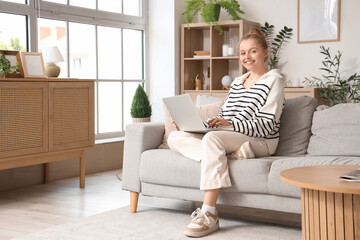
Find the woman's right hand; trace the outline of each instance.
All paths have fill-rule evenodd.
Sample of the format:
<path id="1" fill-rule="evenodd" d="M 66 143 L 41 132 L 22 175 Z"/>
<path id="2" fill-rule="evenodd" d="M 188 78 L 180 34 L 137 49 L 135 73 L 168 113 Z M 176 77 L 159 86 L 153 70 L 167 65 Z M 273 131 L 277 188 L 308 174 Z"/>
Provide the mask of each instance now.
<path id="1" fill-rule="evenodd" d="M 177 124 L 173 121 L 171 122 L 174 127 L 176 130 L 177 131 L 179 131 L 179 129 L 177 125 Z"/>

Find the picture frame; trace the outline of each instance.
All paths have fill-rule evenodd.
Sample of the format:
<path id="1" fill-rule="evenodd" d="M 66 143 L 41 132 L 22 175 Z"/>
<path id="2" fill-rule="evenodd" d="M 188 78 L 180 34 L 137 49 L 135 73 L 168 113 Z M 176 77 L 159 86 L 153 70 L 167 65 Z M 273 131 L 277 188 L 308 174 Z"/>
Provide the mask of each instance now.
<path id="1" fill-rule="evenodd" d="M 329 42 L 340 41 L 340 10 L 341 0 L 298 0 L 298 19 L 297 24 L 298 34 L 298 43 L 308 43 L 325 42 Z"/>
<path id="2" fill-rule="evenodd" d="M 23 64 L 24 77 L 27 78 L 46 78 L 45 66 L 44 63 L 42 53 L 36 52 L 21 52 L 21 57 Z"/>
<path id="3" fill-rule="evenodd" d="M 19 73 L 17 74 L 6 74 L 5 77 L 8 78 L 23 78 L 24 76 L 24 75 L 21 58 L 20 53 L 19 51 L 11 50 L 0 50 L 0 55 L 4 55 L 6 59 L 8 59 L 13 67 L 15 65 L 18 63 L 19 63 Z"/>

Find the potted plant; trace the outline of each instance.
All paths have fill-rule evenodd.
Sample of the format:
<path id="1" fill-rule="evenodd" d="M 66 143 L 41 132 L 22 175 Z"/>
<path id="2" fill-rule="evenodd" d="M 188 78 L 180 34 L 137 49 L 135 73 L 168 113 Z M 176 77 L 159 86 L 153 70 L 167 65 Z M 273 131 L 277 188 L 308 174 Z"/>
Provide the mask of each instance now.
<path id="1" fill-rule="evenodd" d="M 237 0 L 183 0 L 186 4 L 185 9 L 183 14 L 185 18 L 185 21 L 189 29 L 189 23 L 193 23 L 199 13 L 204 21 L 210 25 L 213 24 L 215 29 L 222 35 L 222 30 L 218 23 L 221 8 L 223 8 L 232 16 L 232 20 L 236 20 L 243 19 L 239 16 L 245 12 L 240 9 L 240 5 Z"/>
<path id="2" fill-rule="evenodd" d="M 0 59 L 0 77 L 6 77 L 6 75 L 13 74 L 18 74 L 20 72 L 19 67 L 19 63 L 15 64 L 17 65 L 11 66 L 10 60 L 6 59 L 4 54 L 1 54 Z"/>
<path id="3" fill-rule="evenodd" d="M 311 86 L 315 86 L 321 88 L 323 88 L 320 94 L 321 97 L 329 101 L 330 105 L 335 105 L 341 103 L 356 102 L 360 102 L 360 75 L 356 73 L 347 78 L 341 75 L 340 68 L 342 54 L 339 50 L 333 58 L 329 52 L 329 48 L 325 48 L 324 46 L 320 46 L 320 53 L 324 55 L 324 59 L 322 62 L 323 66 L 319 69 L 325 72 L 323 73 L 322 78 L 314 77 L 311 78 L 313 79 L 305 78 L 304 84 L 305 83 Z"/>
<path id="4" fill-rule="evenodd" d="M 133 122 L 149 122 L 152 111 L 152 110 L 148 97 L 143 88 L 141 85 L 138 85 L 133 98 L 131 108 L 131 117 L 133 118 Z"/>
<path id="5" fill-rule="evenodd" d="M 269 69 L 272 69 L 276 67 L 279 61 L 279 55 L 280 49 L 282 45 L 286 40 L 291 38 L 293 29 L 286 26 L 285 25 L 273 39 L 273 37 L 274 25 L 271 25 L 267 22 L 265 22 L 265 26 L 261 26 L 261 31 L 264 35 L 267 41 L 269 48 L 269 61 L 268 66 L 269 64 Z"/>

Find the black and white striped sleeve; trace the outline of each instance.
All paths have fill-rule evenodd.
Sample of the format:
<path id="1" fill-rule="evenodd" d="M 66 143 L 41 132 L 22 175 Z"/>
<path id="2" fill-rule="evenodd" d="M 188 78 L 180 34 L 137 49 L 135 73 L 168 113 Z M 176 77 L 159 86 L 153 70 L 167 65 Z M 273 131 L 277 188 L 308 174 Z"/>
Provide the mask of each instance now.
<path id="1" fill-rule="evenodd" d="M 278 133 L 280 125 L 280 117 L 282 112 L 284 101 L 284 83 L 282 79 L 277 78 L 272 84 L 268 93 L 265 104 L 261 107 L 257 113 L 253 115 L 251 119 L 245 119 L 238 114 L 230 120 L 233 126 L 234 131 L 236 131 L 252 137 L 270 137 L 268 136 L 278 137 Z"/>

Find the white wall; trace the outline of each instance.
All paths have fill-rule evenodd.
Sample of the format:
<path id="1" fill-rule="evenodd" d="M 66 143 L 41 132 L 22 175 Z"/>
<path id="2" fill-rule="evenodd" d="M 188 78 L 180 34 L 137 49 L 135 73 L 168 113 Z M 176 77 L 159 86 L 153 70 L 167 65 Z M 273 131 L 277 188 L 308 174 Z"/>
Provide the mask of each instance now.
<path id="1" fill-rule="evenodd" d="M 280 54 L 280 69 L 287 79 L 291 79 L 299 77 L 302 81 L 304 77 L 317 76 L 321 76 L 321 71 L 317 69 L 322 66 L 321 62 L 324 58 L 320 53 L 320 44 L 330 48 L 330 52 L 334 55 L 339 50 L 343 52 L 342 70 L 344 71 L 344 76 L 348 76 L 356 72 L 360 73 L 360 48 L 358 44 L 360 41 L 360 27 L 359 29 L 360 17 L 358 11 L 360 8 L 360 0 L 341 0 L 340 31 L 340 42 L 307 43 L 297 44 L 297 0 L 288 1 L 284 0 L 239 0 L 241 7 L 245 12 L 244 19 L 258 22 L 263 25 L 266 21 L 276 26 L 275 34 L 285 25 L 294 29 L 294 35 L 287 45 L 284 45 Z M 221 19 L 230 19 L 225 12 L 221 12 Z"/>
<path id="2" fill-rule="evenodd" d="M 148 32 L 149 36 L 148 49 L 148 89 L 149 96 L 153 111 L 152 118 L 153 122 L 163 122 L 163 111 L 161 101 L 162 97 L 172 96 L 179 93 L 180 81 L 180 24 L 184 22 L 183 18 L 181 14 L 184 8 L 184 3 L 180 0 L 149 0 L 148 5 Z"/>

